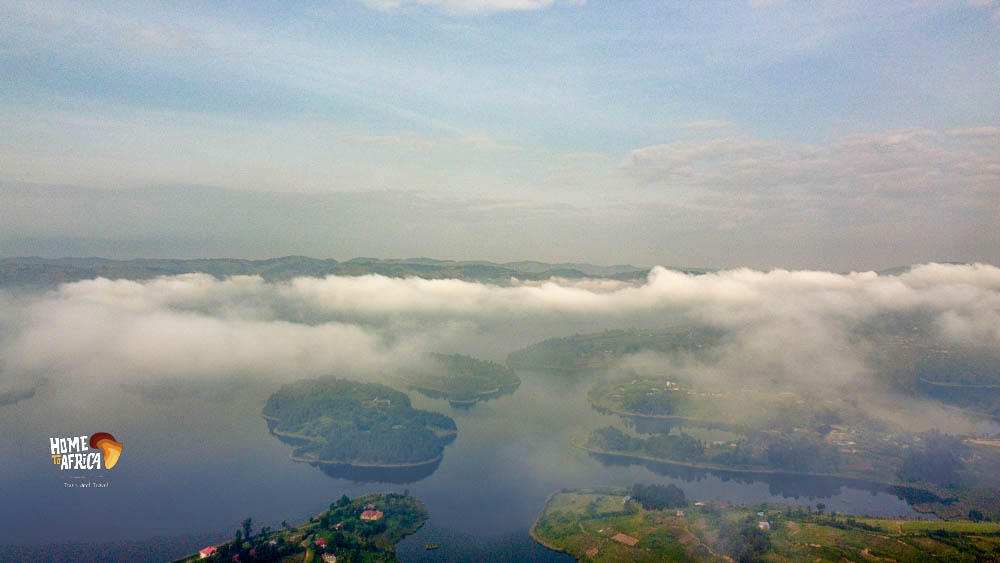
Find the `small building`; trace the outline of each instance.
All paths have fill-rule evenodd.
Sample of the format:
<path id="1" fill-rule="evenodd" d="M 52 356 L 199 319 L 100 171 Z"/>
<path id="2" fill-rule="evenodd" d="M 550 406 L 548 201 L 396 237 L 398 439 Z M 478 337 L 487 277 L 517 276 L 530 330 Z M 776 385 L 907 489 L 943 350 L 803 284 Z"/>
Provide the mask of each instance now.
<path id="1" fill-rule="evenodd" d="M 764 530 L 766 531 L 770 530 L 770 523 L 767 521 L 759 521 L 758 523 L 758 527 L 760 530 Z"/>
<path id="2" fill-rule="evenodd" d="M 214 546 L 206 547 L 199 551 L 199 559 L 207 558 L 217 553 L 218 548 Z"/>
<path id="3" fill-rule="evenodd" d="M 683 510 L 676 510 L 675 515 L 679 517 L 684 517 L 685 515 L 685 511 Z"/>
<path id="4" fill-rule="evenodd" d="M 325 548 L 326 546 L 326 541 L 322 539 L 318 539 L 314 541 L 314 545 L 321 548 Z"/>
<path id="5" fill-rule="evenodd" d="M 629 495 L 623 497 L 623 504 L 627 504 L 629 500 L 631 500 L 632 497 Z"/>
<path id="6" fill-rule="evenodd" d="M 324 563 L 336 563 L 337 561 L 337 557 L 333 554 L 327 553 L 323 553 L 325 554 L 322 554 L 321 558 Z"/>
<path id="7" fill-rule="evenodd" d="M 376 521 L 382 518 L 384 512 L 377 510 L 365 510 L 360 517 L 361 520 L 370 521 Z"/>
<path id="8" fill-rule="evenodd" d="M 611 539 L 620 543 L 633 547 L 639 542 L 639 539 L 622 533 L 616 533 Z"/>

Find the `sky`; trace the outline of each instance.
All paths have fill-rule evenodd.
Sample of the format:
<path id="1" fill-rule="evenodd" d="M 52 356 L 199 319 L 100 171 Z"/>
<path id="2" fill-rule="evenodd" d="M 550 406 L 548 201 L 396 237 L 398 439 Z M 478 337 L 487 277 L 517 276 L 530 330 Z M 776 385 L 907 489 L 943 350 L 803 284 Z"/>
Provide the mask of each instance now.
<path id="1" fill-rule="evenodd" d="M 223 257 L 261 258 L 291 254 L 347 259 L 357 256 L 506 260 L 583 261 L 605 264 L 864 270 L 935 261 L 1000 263 L 1000 4 L 991 0 L 866 2 L 604 2 L 593 0 L 344 0 L 321 2 L 0 2 L 0 256 Z"/>

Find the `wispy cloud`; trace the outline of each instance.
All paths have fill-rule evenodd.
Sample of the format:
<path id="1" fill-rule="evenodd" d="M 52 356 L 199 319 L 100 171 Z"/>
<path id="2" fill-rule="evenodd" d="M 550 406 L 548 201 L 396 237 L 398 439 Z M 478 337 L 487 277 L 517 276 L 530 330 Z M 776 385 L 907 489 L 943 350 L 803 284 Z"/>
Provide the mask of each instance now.
<path id="1" fill-rule="evenodd" d="M 344 138 L 348 141 L 361 144 L 368 144 L 396 148 L 408 151 L 419 152 L 429 150 L 440 146 L 440 142 L 436 140 L 425 138 L 414 134 L 404 133 L 399 134 L 387 135 L 371 135 L 349 136 Z"/>
<path id="2" fill-rule="evenodd" d="M 701 121 L 690 122 L 680 126 L 685 129 L 698 130 L 704 130 L 721 129 L 730 127 L 733 125 L 730 121 L 722 120 L 705 120 Z"/>
<path id="3" fill-rule="evenodd" d="M 957 201 L 967 198 L 996 200 L 1000 195 L 1000 127 L 983 126 L 945 131 L 916 129 L 847 136 L 826 144 L 813 145 L 766 141 L 743 137 L 718 138 L 702 141 L 683 141 L 640 148 L 629 152 L 622 165 L 624 170 L 642 183 L 674 188 L 690 187 L 701 190 L 752 193 L 786 193 L 791 190 L 818 197 L 833 196 L 927 199 L 937 201 Z"/>
<path id="4" fill-rule="evenodd" d="M 503 143 L 488 137 L 482 136 L 467 136 L 460 139 L 461 143 L 474 147 L 481 150 L 496 151 L 521 151 L 525 148 L 520 145 Z"/>
<path id="5" fill-rule="evenodd" d="M 429 7 L 435 8 L 447 13 L 458 15 L 465 15 L 486 14 L 502 12 L 531 11 L 543 9 L 555 4 L 582 5 L 586 0 L 360 0 L 365 4 L 383 11 L 390 12 L 410 6 Z"/>

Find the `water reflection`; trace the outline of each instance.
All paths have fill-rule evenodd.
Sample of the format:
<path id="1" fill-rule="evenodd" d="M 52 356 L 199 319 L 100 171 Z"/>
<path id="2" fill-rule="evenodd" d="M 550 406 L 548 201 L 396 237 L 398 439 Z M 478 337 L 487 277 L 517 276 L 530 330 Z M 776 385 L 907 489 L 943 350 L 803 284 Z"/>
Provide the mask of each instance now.
<path id="1" fill-rule="evenodd" d="M 907 487 L 895 486 L 854 479 L 838 477 L 774 473 L 755 473 L 699 468 L 659 461 L 643 460 L 618 455 L 590 453 L 591 457 L 607 467 L 626 467 L 636 465 L 642 466 L 655 474 L 681 480 L 690 483 L 704 480 L 710 475 L 725 483 L 729 482 L 746 485 L 765 483 L 768 487 L 769 495 L 797 500 L 803 498 L 810 500 L 830 498 L 839 495 L 847 488 L 875 493 L 888 493 L 909 504 L 940 501 L 939 497 L 928 491 Z"/>
<path id="2" fill-rule="evenodd" d="M 336 479 L 345 479 L 357 482 L 377 482 L 399 484 L 407 484 L 423 480 L 433 474 L 441 464 L 441 458 L 424 465 L 404 467 L 360 467 L 347 464 L 311 463 L 313 467 L 319 467 L 324 474 Z"/>

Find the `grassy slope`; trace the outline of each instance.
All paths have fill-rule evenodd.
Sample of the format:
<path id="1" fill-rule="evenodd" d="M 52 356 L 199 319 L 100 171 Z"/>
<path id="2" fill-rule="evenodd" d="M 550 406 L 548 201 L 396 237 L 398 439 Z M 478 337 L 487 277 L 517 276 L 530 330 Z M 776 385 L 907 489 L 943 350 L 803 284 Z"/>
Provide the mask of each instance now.
<path id="1" fill-rule="evenodd" d="M 858 522 L 879 528 L 873 531 L 852 527 L 844 529 L 828 524 L 827 517 L 813 513 L 785 515 L 789 507 L 769 506 L 763 518 L 756 516 L 757 507 L 721 508 L 688 506 L 680 517 L 674 510 L 650 511 L 637 507 L 631 512 L 621 503 L 626 489 L 580 489 L 553 494 L 532 530 L 533 537 L 549 548 L 567 552 L 581 560 L 610 561 L 721 561 L 729 555 L 723 530 L 727 526 L 737 526 L 745 520 L 767 519 L 774 527 L 769 533 L 771 548 L 763 560 L 780 561 L 816 560 L 823 561 L 892 559 L 898 561 L 918 561 L 936 558 L 951 560 L 993 560 L 1000 557 L 1000 524 L 963 521 L 922 521 L 857 517 Z M 640 539 L 633 548 L 610 539 L 618 532 Z M 592 557 L 586 554 L 594 549 L 598 552 Z M 846 517 L 840 516 L 835 521 L 843 523 Z"/>

